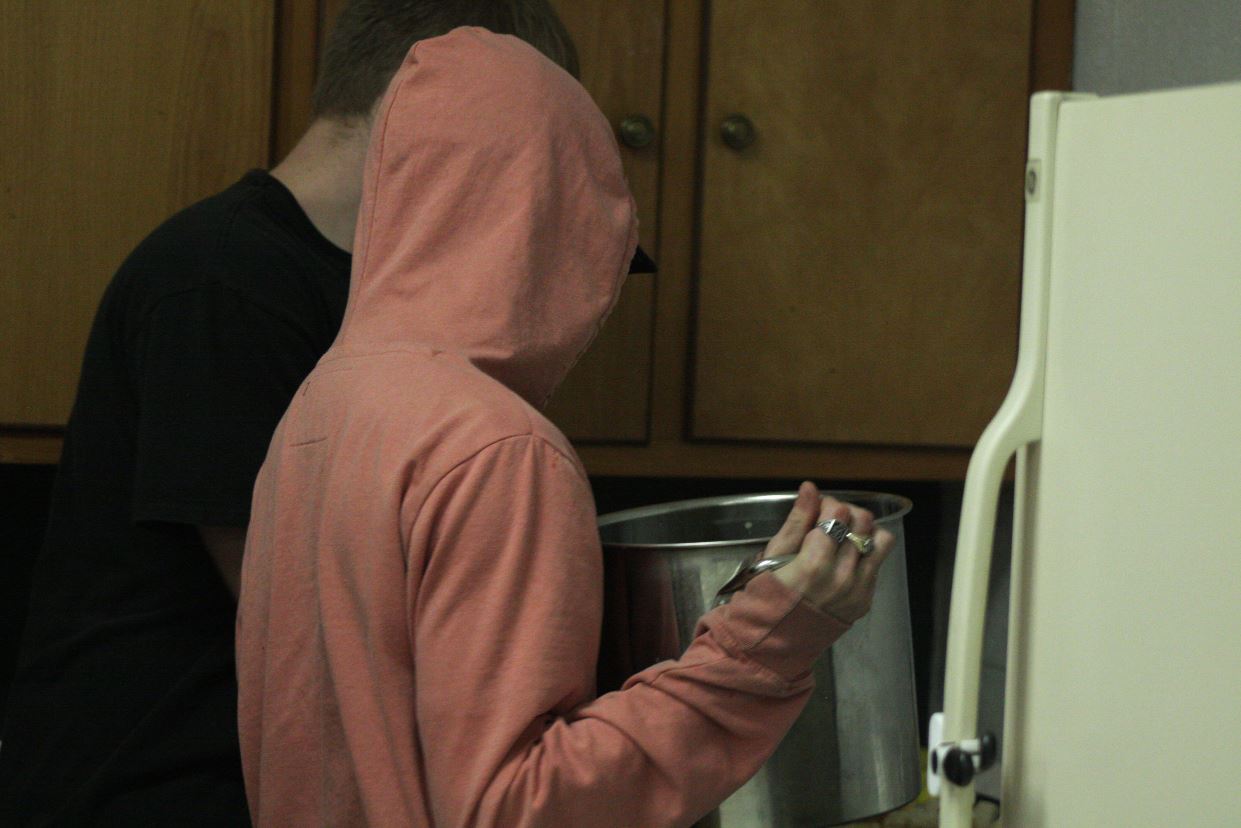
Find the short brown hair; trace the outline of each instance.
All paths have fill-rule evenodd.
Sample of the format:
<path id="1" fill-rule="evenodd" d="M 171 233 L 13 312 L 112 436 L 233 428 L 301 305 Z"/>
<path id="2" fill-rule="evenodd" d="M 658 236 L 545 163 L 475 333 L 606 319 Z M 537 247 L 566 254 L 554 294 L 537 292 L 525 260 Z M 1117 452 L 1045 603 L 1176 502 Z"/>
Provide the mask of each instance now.
<path id="1" fill-rule="evenodd" d="M 338 17 L 325 48 L 313 97 L 314 116 L 346 120 L 367 116 L 415 42 L 445 34 L 459 26 L 478 26 L 500 34 L 511 34 L 526 41 L 575 76 L 579 77 L 578 57 L 572 39 L 547 0 L 350 0 Z"/>

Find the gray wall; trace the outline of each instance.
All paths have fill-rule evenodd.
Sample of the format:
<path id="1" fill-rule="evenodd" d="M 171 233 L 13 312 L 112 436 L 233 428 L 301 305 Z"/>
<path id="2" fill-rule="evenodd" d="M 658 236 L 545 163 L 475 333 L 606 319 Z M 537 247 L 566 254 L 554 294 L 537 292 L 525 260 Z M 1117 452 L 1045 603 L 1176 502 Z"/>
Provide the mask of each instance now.
<path id="1" fill-rule="evenodd" d="M 1106 95 L 1241 80 L 1241 0 L 1076 0 L 1074 84 L 1075 90 Z"/>

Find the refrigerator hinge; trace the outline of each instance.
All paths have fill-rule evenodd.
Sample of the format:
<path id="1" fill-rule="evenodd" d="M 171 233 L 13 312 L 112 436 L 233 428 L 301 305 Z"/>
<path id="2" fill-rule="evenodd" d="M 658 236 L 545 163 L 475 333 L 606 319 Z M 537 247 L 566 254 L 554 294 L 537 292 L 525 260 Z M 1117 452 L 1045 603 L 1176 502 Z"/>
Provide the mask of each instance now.
<path id="1" fill-rule="evenodd" d="M 998 744 L 994 734 L 987 732 L 976 738 L 949 742 L 942 741 L 943 712 L 932 714 L 928 730 L 928 756 L 927 779 L 928 793 L 938 797 L 942 779 L 960 787 L 966 787 L 972 782 L 977 774 L 993 766 L 998 756 Z"/>

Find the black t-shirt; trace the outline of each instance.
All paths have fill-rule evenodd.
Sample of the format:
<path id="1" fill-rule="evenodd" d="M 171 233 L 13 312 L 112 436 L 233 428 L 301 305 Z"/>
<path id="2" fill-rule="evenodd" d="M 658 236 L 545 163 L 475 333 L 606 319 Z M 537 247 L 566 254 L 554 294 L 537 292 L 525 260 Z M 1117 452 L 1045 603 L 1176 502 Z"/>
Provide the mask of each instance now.
<path id="1" fill-rule="evenodd" d="M 82 373 L 53 495 L 48 532 L 36 564 L 31 607 L 0 746 L 0 824 L 234 825 L 248 823 L 239 759 L 233 648 L 235 605 L 193 525 L 243 526 L 248 522 L 252 486 L 275 426 L 299 384 L 335 338 L 346 305 L 350 257 L 319 234 L 287 189 L 265 172 L 254 171 L 230 188 L 173 216 L 144 240 L 124 262 L 104 295 L 86 347 Z"/>

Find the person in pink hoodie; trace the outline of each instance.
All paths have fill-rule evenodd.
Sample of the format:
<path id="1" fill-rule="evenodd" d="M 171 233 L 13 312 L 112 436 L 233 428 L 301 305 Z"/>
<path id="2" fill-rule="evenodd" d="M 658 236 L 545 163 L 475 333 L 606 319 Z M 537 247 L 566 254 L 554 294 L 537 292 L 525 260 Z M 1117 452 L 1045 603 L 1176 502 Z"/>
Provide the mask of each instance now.
<path id="1" fill-rule="evenodd" d="M 521 40 L 466 27 L 413 46 L 378 110 L 367 160 L 348 304 L 340 335 L 298 391 L 276 432 L 256 483 L 237 620 L 239 719 L 247 798 L 258 825 L 543 826 L 689 826 L 756 772 L 804 706 L 813 684 L 808 671 L 818 655 L 867 610 L 891 536 L 880 530 L 870 556 L 819 531 L 817 521 L 840 519 L 864 536 L 873 531 L 873 516 L 831 500 L 806 483 L 769 554 L 800 552 L 789 566 L 751 581 L 729 604 L 706 615 L 684 656 L 634 675 L 620 691 L 593 698 L 603 589 L 600 545 L 589 481 L 569 442 L 539 411 L 590 342 L 615 302 L 638 239 L 635 211 L 609 124 L 574 79 Z"/>

